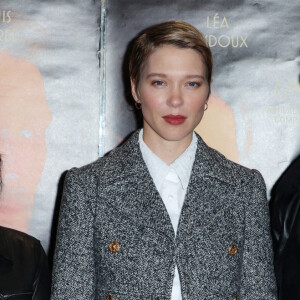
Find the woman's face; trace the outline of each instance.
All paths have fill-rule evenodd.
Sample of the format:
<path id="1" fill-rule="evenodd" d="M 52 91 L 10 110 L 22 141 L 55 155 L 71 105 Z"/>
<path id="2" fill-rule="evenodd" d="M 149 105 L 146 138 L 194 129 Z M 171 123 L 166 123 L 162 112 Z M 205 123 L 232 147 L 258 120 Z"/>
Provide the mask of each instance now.
<path id="1" fill-rule="evenodd" d="M 192 49 L 185 49 L 179 48 L 169 45 L 165 45 L 152 53 L 149 57 L 142 73 L 140 81 L 137 89 L 132 81 L 132 91 L 135 101 L 142 103 L 142 110 L 144 121 L 144 140 L 149 142 L 153 140 L 160 141 L 184 141 L 191 140 L 193 131 L 201 120 L 204 112 L 204 108 L 208 97 L 209 87 L 206 77 L 206 67 L 200 54 Z"/>

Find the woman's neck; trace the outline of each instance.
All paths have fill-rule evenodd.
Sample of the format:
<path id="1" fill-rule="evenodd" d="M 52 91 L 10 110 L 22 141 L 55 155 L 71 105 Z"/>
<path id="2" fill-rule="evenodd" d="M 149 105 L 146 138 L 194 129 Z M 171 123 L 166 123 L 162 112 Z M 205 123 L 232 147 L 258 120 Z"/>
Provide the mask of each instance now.
<path id="1" fill-rule="evenodd" d="M 156 133 L 152 134 L 144 130 L 143 135 L 143 139 L 146 144 L 151 150 L 154 153 L 161 159 L 166 163 L 169 165 L 170 164 L 178 158 L 189 146 L 192 140 L 192 133 L 180 140 L 169 140 L 165 139 L 157 134 Z"/>

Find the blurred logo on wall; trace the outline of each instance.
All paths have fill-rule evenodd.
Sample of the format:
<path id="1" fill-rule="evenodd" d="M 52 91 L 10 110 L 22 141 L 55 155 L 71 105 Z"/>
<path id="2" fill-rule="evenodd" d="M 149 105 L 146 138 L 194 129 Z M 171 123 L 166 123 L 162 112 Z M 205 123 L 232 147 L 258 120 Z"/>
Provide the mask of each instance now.
<path id="1" fill-rule="evenodd" d="M 225 33 L 223 31 L 230 28 L 230 21 L 224 16 L 219 15 L 219 13 L 215 13 L 214 15 L 206 17 L 206 28 L 215 33 L 206 35 L 205 36 L 206 40 L 211 48 L 218 46 L 222 48 L 232 47 L 233 48 L 248 48 L 248 35 L 244 34 L 233 35 Z"/>
<path id="2" fill-rule="evenodd" d="M 295 103 L 300 104 L 300 91 L 299 78 L 293 74 L 294 75 L 288 74 L 290 75 L 286 75 L 276 82 L 275 87 L 276 93 L 278 97 L 285 101 L 289 103 Z"/>
<path id="3" fill-rule="evenodd" d="M 300 129 L 300 90 L 299 81 L 296 74 L 287 74 L 279 79 L 275 84 L 275 90 L 276 94 L 280 100 L 281 104 L 276 106 L 267 106 L 263 109 L 263 113 L 275 124 L 278 124 L 294 128 L 296 127 Z"/>
<path id="4" fill-rule="evenodd" d="M 12 55 L 24 58 L 28 60 L 32 60 L 36 58 L 40 54 L 40 50 L 47 48 L 51 40 L 50 36 L 47 33 L 44 26 L 40 23 L 35 20 L 31 17 L 19 11 L 7 9 L 5 10 L 0 10 L 0 50 L 6 51 Z"/>

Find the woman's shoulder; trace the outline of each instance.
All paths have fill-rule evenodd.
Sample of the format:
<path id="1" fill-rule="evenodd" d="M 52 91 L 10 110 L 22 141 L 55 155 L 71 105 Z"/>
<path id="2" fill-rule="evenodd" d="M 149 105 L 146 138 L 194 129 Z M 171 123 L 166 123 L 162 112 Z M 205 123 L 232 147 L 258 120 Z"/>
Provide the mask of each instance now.
<path id="1" fill-rule="evenodd" d="M 0 255 L 1 255 L 9 259 L 15 258 L 11 255 L 18 253 L 28 253 L 27 258 L 30 256 L 35 256 L 38 251 L 43 251 L 42 247 L 39 240 L 32 236 L 20 231 L 6 227 L 0 226 L 0 241 L 1 239 Z M 11 249 L 15 249 L 12 252 Z"/>
<path id="2" fill-rule="evenodd" d="M 135 131 L 124 143 L 108 152 L 105 156 L 101 157 L 94 161 L 88 164 L 78 168 L 73 168 L 68 172 L 72 177 L 87 178 L 91 179 L 94 178 L 110 177 L 120 173 L 134 163 L 135 159 L 140 155 L 140 151 L 138 141 L 138 132 L 140 131 Z"/>
<path id="3" fill-rule="evenodd" d="M 7 239 L 8 240 L 12 242 L 10 243 L 22 243 L 26 244 L 30 246 L 33 246 L 37 244 L 40 244 L 39 240 L 32 236 L 23 232 L 13 229 L 1 226 L 0 225 L 0 230 L 1 240 Z"/>
<path id="4" fill-rule="evenodd" d="M 241 165 L 226 158 L 223 154 L 207 145 L 199 135 L 198 137 L 198 148 L 200 148 L 202 153 L 199 155 L 198 160 L 205 160 L 204 164 L 206 164 L 206 168 L 209 176 L 216 177 L 232 185 L 243 185 L 248 183 L 254 180 L 263 181 L 262 175 L 255 169 L 251 169 L 245 166 Z"/>

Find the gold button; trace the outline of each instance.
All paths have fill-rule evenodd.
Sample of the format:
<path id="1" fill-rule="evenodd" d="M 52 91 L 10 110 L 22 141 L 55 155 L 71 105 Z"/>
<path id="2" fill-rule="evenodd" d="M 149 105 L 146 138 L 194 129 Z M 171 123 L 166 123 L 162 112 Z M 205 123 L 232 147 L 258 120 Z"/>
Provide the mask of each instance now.
<path id="1" fill-rule="evenodd" d="M 232 299 L 234 300 L 238 300 L 238 297 L 236 296 Z"/>
<path id="2" fill-rule="evenodd" d="M 233 244 L 229 246 L 228 251 L 229 255 L 235 255 L 238 251 L 238 249 L 236 245 Z M 235 298 L 234 300 L 236 300 Z"/>
<path id="3" fill-rule="evenodd" d="M 110 243 L 109 247 L 110 251 L 114 253 L 118 252 L 120 248 L 120 244 L 116 241 L 114 241 Z"/>
<path id="4" fill-rule="evenodd" d="M 107 295 L 106 298 L 106 300 L 114 300 L 116 299 L 112 296 L 111 295 Z"/>

